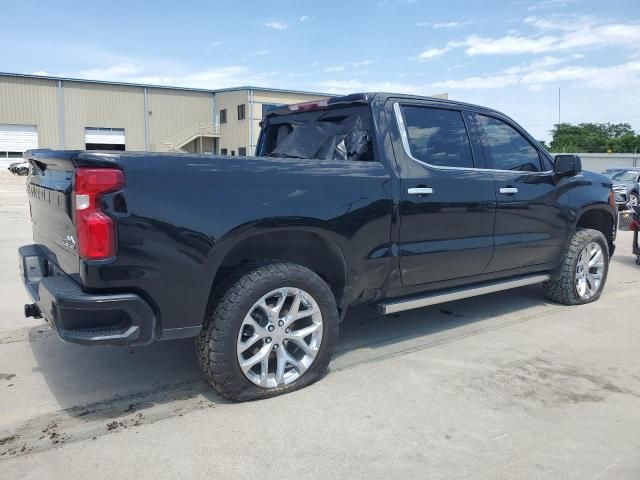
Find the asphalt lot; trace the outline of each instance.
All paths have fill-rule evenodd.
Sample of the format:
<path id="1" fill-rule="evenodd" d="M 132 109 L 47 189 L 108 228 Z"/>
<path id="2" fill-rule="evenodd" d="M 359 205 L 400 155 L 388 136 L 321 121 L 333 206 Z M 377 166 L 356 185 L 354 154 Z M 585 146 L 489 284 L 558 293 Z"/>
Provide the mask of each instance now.
<path id="1" fill-rule="evenodd" d="M 24 179 L 0 172 L 0 478 L 68 479 L 137 478 L 337 478 L 636 479 L 640 478 L 640 325 L 639 321 L 640 271 L 631 254 L 631 236 L 621 233 L 606 289 L 600 301 L 583 307 L 567 307 L 546 302 L 539 287 L 528 287 L 385 317 L 364 307 L 351 311 L 341 329 L 338 352 L 325 379 L 304 390 L 270 400 L 241 404 L 226 403 L 206 384 L 198 367 L 192 340 L 159 343 L 146 348 L 89 348 L 62 343 L 41 320 L 24 319 L 21 308 L 28 299 L 18 278 L 16 248 L 32 239 L 24 190 Z"/>

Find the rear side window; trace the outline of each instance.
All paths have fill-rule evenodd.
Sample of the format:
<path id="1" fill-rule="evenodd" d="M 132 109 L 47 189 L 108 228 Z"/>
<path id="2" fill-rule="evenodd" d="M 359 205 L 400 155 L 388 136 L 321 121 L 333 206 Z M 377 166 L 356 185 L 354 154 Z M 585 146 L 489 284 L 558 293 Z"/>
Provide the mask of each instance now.
<path id="1" fill-rule="evenodd" d="M 518 132 L 511 126 L 500 120 L 487 116 L 476 114 L 474 116 L 483 140 L 483 144 L 488 167 L 492 169 L 505 170 L 528 171 L 536 172 L 541 171 L 538 151 Z"/>
<path id="2" fill-rule="evenodd" d="M 413 157 L 428 164 L 437 166 L 471 168 L 474 166 L 470 142 L 461 112 L 457 111 L 415 106 L 402 106 L 401 108 L 407 134 L 410 152 Z"/>
<path id="3" fill-rule="evenodd" d="M 276 157 L 369 162 L 375 161 L 371 129 L 370 111 L 368 106 L 348 106 L 306 111 L 284 115 L 276 115 L 268 117 L 261 133 L 261 146 L 259 155 Z"/>

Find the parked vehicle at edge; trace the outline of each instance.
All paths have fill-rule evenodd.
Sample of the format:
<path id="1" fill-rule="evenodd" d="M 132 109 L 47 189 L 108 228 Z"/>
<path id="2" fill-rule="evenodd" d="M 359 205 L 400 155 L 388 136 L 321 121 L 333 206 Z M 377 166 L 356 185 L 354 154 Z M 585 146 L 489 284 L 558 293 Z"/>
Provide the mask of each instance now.
<path id="1" fill-rule="evenodd" d="M 301 388 L 318 379 L 328 366 L 337 339 L 339 323 L 351 305 L 369 301 L 385 314 L 540 282 L 551 300 L 570 305 L 590 303 L 601 296 L 614 248 L 616 212 L 609 178 L 582 170 L 579 156 L 549 154 L 515 122 L 497 111 L 458 102 L 411 96 L 376 93 L 352 95 L 280 108 L 265 116 L 255 158 L 147 153 L 34 150 L 25 154 L 32 168 L 27 182 L 35 244 L 20 247 L 20 268 L 34 304 L 25 306 L 26 316 L 44 316 L 63 340 L 88 345 L 144 345 L 156 341 L 196 336 L 199 361 L 210 383 L 224 396 L 235 401 L 262 398 Z"/>
<path id="2" fill-rule="evenodd" d="M 29 171 L 29 163 L 25 161 L 19 161 L 21 162 L 16 162 L 9 165 L 8 170 L 12 173 L 20 176 L 24 176 L 28 175 Z"/>
<path id="3" fill-rule="evenodd" d="M 640 195 L 640 167 L 628 167 L 624 168 L 611 168 L 603 171 L 602 174 L 610 178 L 613 184 L 613 189 L 616 196 L 616 202 L 621 208 L 628 204 L 635 206 L 640 205 L 639 201 Z"/>

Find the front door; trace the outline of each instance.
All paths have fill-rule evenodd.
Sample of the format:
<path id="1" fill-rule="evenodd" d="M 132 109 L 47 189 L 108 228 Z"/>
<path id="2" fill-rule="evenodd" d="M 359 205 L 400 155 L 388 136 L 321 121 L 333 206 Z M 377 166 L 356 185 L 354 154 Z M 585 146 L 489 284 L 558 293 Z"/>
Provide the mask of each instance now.
<path id="1" fill-rule="evenodd" d="M 462 112 L 454 108 L 431 107 L 423 104 L 395 103 L 393 110 L 400 132 L 400 141 L 394 144 L 401 180 L 400 227 L 399 236 L 401 277 L 403 285 L 417 285 L 472 276 L 482 273 L 490 261 L 494 250 L 493 234 L 496 196 L 493 176 L 490 172 L 476 168 L 480 159 L 475 153 L 479 146 L 470 139 Z"/>
<path id="2" fill-rule="evenodd" d="M 538 150 L 522 131 L 506 119 L 476 113 L 471 114 L 481 141 L 487 167 L 492 170 L 496 185 L 497 197 L 497 207 L 495 225 L 495 253 L 486 272 L 496 272 L 522 267 L 534 269 L 538 266 L 557 262 L 563 250 L 568 228 L 568 220 L 557 200 L 563 191 L 556 187 L 556 183 L 550 162 L 545 157 L 544 152 Z"/>

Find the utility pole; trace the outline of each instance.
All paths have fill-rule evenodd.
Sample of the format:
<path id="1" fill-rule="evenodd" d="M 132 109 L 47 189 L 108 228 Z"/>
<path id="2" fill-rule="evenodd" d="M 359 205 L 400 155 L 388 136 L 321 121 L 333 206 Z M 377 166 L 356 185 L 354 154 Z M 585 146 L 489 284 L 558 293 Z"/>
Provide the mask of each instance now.
<path id="1" fill-rule="evenodd" d="M 558 88 L 558 124 L 562 123 L 561 122 L 561 90 L 559 86 Z"/>

